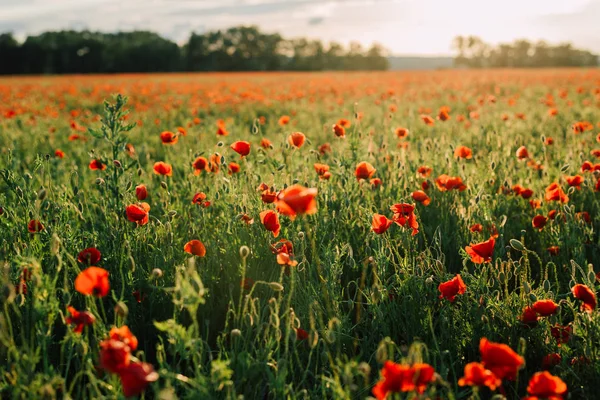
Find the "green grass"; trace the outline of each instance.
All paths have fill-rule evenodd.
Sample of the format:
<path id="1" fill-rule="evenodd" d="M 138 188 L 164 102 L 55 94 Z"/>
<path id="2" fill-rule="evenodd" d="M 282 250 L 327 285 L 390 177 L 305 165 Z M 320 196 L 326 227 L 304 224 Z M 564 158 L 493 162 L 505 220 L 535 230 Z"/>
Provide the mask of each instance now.
<path id="1" fill-rule="evenodd" d="M 0 80 L 0 260 L 2 283 L 0 326 L 0 392 L 4 398 L 122 398 L 119 378 L 99 368 L 99 345 L 112 327 L 127 324 L 140 343 L 133 356 L 152 364 L 161 377 L 146 390 L 144 398 L 361 399 L 370 396 L 384 360 L 430 363 L 440 375 L 422 398 L 462 399 L 492 396 L 486 388 L 476 393 L 457 384 L 465 364 L 479 360 L 480 338 L 507 344 L 526 359 L 516 382 L 504 381 L 503 390 L 508 398 L 525 397 L 528 379 L 540 369 L 543 356 L 559 352 L 563 361 L 549 371 L 566 382 L 572 399 L 596 398 L 600 377 L 600 316 L 582 312 L 570 289 L 577 282 L 598 288 L 600 195 L 594 188 L 599 176 L 579 171 L 583 161 L 599 162 L 589 151 L 599 148 L 598 71 L 577 70 L 350 74 L 276 74 L 131 76 Z M 281 233 L 277 239 L 260 224 L 259 212 L 276 207 L 262 202 L 257 187 L 263 182 L 280 190 L 295 183 L 318 189 L 316 214 L 294 219 L 280 215 Z M 431 205 L 415 204 L 420 233 L 394 225 L 381 236 L 370 231 L 374 212 L 393 217 L 389 207 L 400 202 L 415 203 L 409 195 L 428 179 Z M 84 266 L 75 259 L 80 250 L 95 246 L 103 254 L 98 266 L 108 270 L 111 290 L 107 297 L 84 296 L 74 289 L 74 280 Z M 114 124 L 105 138 L 101 131 L 104 99 L 114 104 L 116 92 L 129 96 L 127 123 L 142 122 L 125 133 Z M 559 312 L 530 328 L 519 321 L 522 309 L 537 299 L 551 299 L 560 304 Z M 148 187 L 149 223 L 140 227 L 126 219 L 125 206 L 136 203 L 135 186 L 143 183 Z M 494 225 L 499 234 L 491 264 L 473 264 L 465 252 L 465 246 L 487 240 Z M 269 246 L 283 237 L 293 242 L 297 267 L 281 268 Z M 91 312 L 97 321 L 79 334 L 65 323 L 68 305 Z M 439 297 L 438 285 L 460 273 L 468 289 L 453 303 Z M 224 158 L 219 172 L 194 175 L 191 163 L 198 156 L 208 157 L 217 151 Z M 353 176 L 360 161 L 371 162 L 383 184 L 377 189 Z M 440 192 L 433 181 L 441 174 L 462 177 L 467 190 Z M 518 184 L 531 189 L 542 204 L 536 211 L 522 197 L 503 194 L 503 188 Z M 557 181 L 571 198 L 565 205 L 544 200 L 544 189 Z M 452 119 L 430 127 L 421 122 L 421 113 L 435 116 L 441 106 L 450 106 Z M 555 323 L 574 327 L 569 342 L 558 346 L 549 330 Z M 182 126 L 188 131 L 174 146 L 161 145 L 160 132 Z M 531 218 L 555 209 L 561 214 L 539 231 L 532 227 Z M 206 246 L 206 257 L 190 257 L 182 247 L 194 238 Z M 544 169 L 536 171 L 514 155 L 522 144 Z M 251 142 L 251 153 L 242 159 L 228 147 L 237 139 Z M 308 141 L 299 149 L 290 148 L 286 138 L 293 131 L 304 132 Z M 342 117 L 351 120 L 344 139 L 335 137 L 330 127 Z M 151 169 L 156 160 L 172 164 L 172 177 L 157 176 Z M 580 174 L 586 178 L 581 190 L 569 189 L 563 176 Z M 472 160 L 456 160 L 452 153 L 459 144 L 473 149 Z M 330 165 L 331 180 L 320 180 L 312 166 L 317 162 Z M 595 128 L 575 136 L 570 128 L 575 121 L 590 121 Z M 394 128 L 409 128 L 408 148 L 399 148 Z M 550 118 L 541 99 L 551 93 L 559 115 Z M 69 141 L 72 119 L 85 129 L 77 133 L 88 140 Z M 211 203 L 207 208 L 191 203 L 196 192 L 204 192 Z M 87 164 L 96 157 L 108 165 L 105 171 L 91 171 Z M 28 233 L 27 224 L 34 218 L 46 227 L 38 234 Z M 217 119 L 224 119 L 230 136 L 217 137 Z M 24 268 L 31 273 L 25 294 L 19 290 Z M 434 169 L 426 180 L 416 173 L 421 164 Z M 227 174 L 229 162 L 240 163 L 240 173 Z M 134 145 L 136 155 L 130 158 L 123 149 L 126 142 Z M 317 148 L 329 142 L 333 152 L 321 156 Z M 241 290 L 243 276 L 256 282 L 252 288 Z M 308 331 L 308 339 L 297 340 L 295 327 Z M 282 114 L 292 117 L 287 127 L 276 124 Z M 583 210 L 592 217 L 589 225 L 575 215 Z M 259 148 L 263 136 L 273 143 L 272 150 Z M 468 230 L 475 222 L 484 225 L 482 234 Z M 551 257 L 546 248 L 560 245 L 560 254 Z M 255 218 L 251 226 L 239 219 L 243 213 Z M 65 152 L 65 159 L 54 157 L 56 148 Z M 479 119 L 469 118 L 470 110 L 479 112 Z M 552 146 L 543 145 L 546 137 L 555 139 Z M 470 126 L 455 119 L 461 113 Z M 584 356 L 589 362 L 570 363 Z M 251 250 L 242 258 L 243 245 Z"/>

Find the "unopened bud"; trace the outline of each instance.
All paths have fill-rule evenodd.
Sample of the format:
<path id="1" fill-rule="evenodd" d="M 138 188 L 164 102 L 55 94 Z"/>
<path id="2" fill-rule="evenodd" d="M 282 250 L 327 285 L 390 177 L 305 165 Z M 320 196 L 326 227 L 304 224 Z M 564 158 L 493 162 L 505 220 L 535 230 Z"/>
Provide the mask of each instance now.
<path id="1" fill-rule="evenodd" d="M 245 259 L 249 256 L 250 252 L 250 251 L 249 247 L 244 245 L 240 247 L 239 252 L 241 258 Z"/>
<path id="2" fill-rule="evenodd" d="M 156 279 L 161 278 L 163 276 L 163 272 L 162 270 L 158 268 L 154 268 L 152 271 L 151 276 Z"/>
<path id="3" fill-rule="evenodd" d="M 105 183 L 104 179 L 100 178 L 97 178 L 95 182 L 97 184 L 95 185 L 101 186 L 105 184 Z"/>
<path id="4" fill-rule="evenodd" d="M 115 305 L 114 310 L 116 314 L 123 318 L 126 318 L 128 315 L 129 310 L 128 309 L 127 305 L 123 302 L 120 301 Z"/>
<path id="5" fill-rule="evenodd" d="M 238 329 L 232 329 L 231 332 L 231 336 L 234 337 L 240 337 L 242 334 L 240 330 Z"/>
<path id="6" fill-rule="evenodd" d="M 166 182 L 165 181 L 161 181 L 161 183 L 160 184 L 163 189 L 168 190 L 168 186 Z"/>
<path id="7" fill-rule="evenodd" d="M 114 164 L 116 168 L 122 168 L 122 165 L 120 161 L 118 160 L 113 160 L 113 164 Z"/>
<path id="8" fill-rule="evenodd" d="M 269 285 L 272 290 L 279 292 L 284 290 L 284 288 L 280 283 L 276 282 L 270 282 Z"/>
<path id="9" fill-rule="evenodd" d="M 45 199 L 47 195 L 47 191 L 43 188 L 38 192 L 38 197 L 37 195 L 38 200 L 43 200 Z"/>

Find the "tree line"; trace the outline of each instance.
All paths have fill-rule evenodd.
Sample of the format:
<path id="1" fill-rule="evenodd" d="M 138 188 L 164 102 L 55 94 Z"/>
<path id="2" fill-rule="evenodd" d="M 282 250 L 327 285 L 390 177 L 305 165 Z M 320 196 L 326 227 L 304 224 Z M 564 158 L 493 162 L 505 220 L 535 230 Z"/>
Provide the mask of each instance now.
<path id="1" fill-rule="evenodd" d="M 556 45 L 551 45 L 544 41 L 531 42 L 527 40 L 517 40 L 512 43 L 502 43 L 494 47 L 475 36 L 458 36 L 453 40 L 452 45 L 457 54 L 454 60 L 455 66 L 475 68 L 504 67 L 518 67 L 522 68 L 537 67 L 589 67 L 598 66 L 598 56 L 588 51 L 574 48 L 571 43 L 563 43 Z"/>
<path id="2" fill-rule="evenodd" d="M 281 35 L 264 33 L 254 26 L 241 26 L 199 34 L 192 33 L 188 41 L 182 46 L 155 33 L 146 31 L 107 33 L 71 30 L 45 33 L 28 37 L 20 44 L 11 33 L 0 34 L 0 74 L 44 74 L 99 73 L 166 72 L 187 71 L 278 71 L 359 70 L 388 70 L 387 51 L 377 43 L 366 49 L 357 43 L 351 43 L 348 49 L 336 42 L 325 44 L 318 40 L 300 39 L 284 39 Z"/>

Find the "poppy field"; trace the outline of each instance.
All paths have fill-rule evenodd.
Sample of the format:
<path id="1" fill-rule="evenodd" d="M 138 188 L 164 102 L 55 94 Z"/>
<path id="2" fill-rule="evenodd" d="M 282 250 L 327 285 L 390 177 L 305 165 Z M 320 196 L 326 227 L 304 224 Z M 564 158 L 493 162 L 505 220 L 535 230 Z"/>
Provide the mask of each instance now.
<path id="1" fill-rule="evenodd" d="M 291 399 L 591 399 L 600 397 L 600 322 L 596 294 L 600 284 L 600 71 L 583 69 L 410 72 L 122 75 L 0 78 L 0 302 L 0 391 L 2 398 Z"/>

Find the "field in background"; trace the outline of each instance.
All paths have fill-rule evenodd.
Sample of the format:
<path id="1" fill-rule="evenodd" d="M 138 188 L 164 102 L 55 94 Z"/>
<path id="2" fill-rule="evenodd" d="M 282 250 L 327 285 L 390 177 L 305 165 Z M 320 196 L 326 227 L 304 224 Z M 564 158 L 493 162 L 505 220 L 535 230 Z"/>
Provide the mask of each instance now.
<path id="1" fill-rule="evenodd" d="M 423 392 L 422 398 L 488 398 L 492 392 L 515 398 L 526 396 L 531 376 L 545 369 L 566 383 L 571 399 L 595 398 L 600 379 L 600 319 L 595 303 L 599 269 L 600 71 L 574 70 L 502 70 L 425 72 L 196 74 L 0 78 L 0 259 L 2 288 L 0 323 L 0 392 L 6 398 L 112 398 L 145 392 L 145 398 L 363 398 L 382 395 L 382 390 Z M 515 379 L 496 370 L 480 348 L 481 338 L 507 345 L 524 358 L 515 368 Z M 494 391 L 458 384 L 467 363 L 481 362 L 503 381 Z M 399 387 L 400 374 L 387 363 L 384 376 L 379 373 L 386 359 L 408 367 L 428 363 L 437 375 L 415 374 L 412 386 Z M 542 299 L 559 307 L 545 315 L 533 306 Z M 127 97 L 127 105 L 105 109 L 104 100 L 115 105 L 117 92 Z M 110 330 L 125 325 L 137 339 L 135 347 L 130 336 Z"/>

